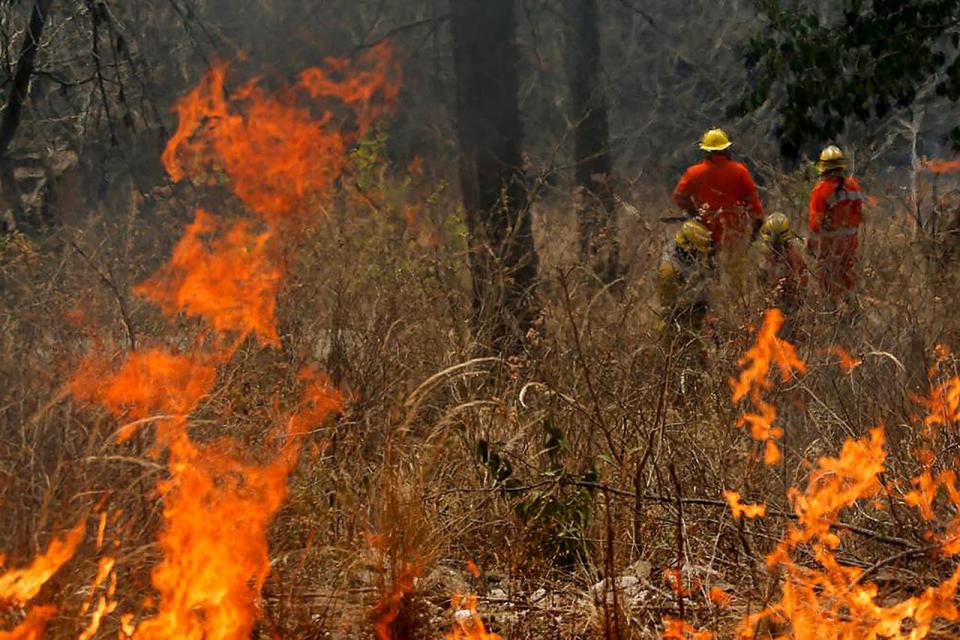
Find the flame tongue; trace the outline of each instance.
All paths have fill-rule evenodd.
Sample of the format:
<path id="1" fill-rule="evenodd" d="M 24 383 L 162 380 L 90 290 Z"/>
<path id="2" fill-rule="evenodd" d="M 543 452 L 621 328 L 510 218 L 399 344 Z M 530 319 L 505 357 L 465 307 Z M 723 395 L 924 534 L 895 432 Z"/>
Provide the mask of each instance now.
<path id="1" fill-rule="evenodd" d="M 226 66 L 217 66 L 178 104 L 179 124 L 162 157 L 174 181 L 189 177 L 201 183 L 225 174 L 237 197 L 258 217 L 226 220 L 200 209 L 175 249 L 170 262 L 134 290 L 158 304 L 169 315 L 182 313 L 204 319 L 214 339 L 204 349 L 184 355 L 151 349 L 134 352 L 114 375 L 104 363 L 91 359 L 75 377 L 72 387 L 75 397 L 103 405 L 116 416 L 130 420 L 119 432 L 121 442 L 145 424 L 156 424 L 155 457 L 166 451 L 169 475 L 156 487 L 164 505 L 164 526 L 158 538 L 164 557 L 151 573 L 159 597 L 153 615 L 135 625 L 131 616 L 122 616 L 123 634 L 140 639 L 249 639 L 260 614 L 258 599 L 270 567 L 266 529 L 286 496 L 286 479 L 297 459 L 302 435 L 339 408 L 341 400 L 322 376 L 306 370 L 300 377 L 305 390 L 300 404 L 279 429 L 279 446 L 272 461 L 262 465 L 246 462 L 238 444 L 225 439 L 197 443 L 188 435 L 188 417 L 214 389 L 219 365 L 229 360 L 237 346 L 251 334 L 263 345 L 280 346 L 275 317 L 276 298 L 284 276 L 280 258 L 282 245 L 296 240 L 300 224 L 322 204 L 331 183 L 343 169 L 345 149 L 397 95 L 396 68 L 385 45 L 366 53 L 356 74 L 348 61 L 330 60 L 330 69 L 305 72 L 295 86 L 270 94 L 252 80 L 228 97 L 225 90 Z M 352 123 L 346 133 L 331 126 L 336 112 L 348 114 Z M 98 607 L 91 628 L 99 624 Z"/>

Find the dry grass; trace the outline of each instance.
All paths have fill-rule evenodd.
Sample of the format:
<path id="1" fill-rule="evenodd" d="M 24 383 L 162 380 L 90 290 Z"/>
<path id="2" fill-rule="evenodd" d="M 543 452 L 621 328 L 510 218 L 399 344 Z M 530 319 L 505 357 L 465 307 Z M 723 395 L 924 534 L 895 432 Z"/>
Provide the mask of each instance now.
<path id="1" fill-rule="evenodd" d="M 879 423 L 888 426 L 890 477 L 909 478 L 917 469 L 910 450 L 917 443 L 914 394 L 925 394 L 935 344 L 957 345 L 960 326 L 953 304 L 954 267 L 935 271 L 893 212 L 895 204 L 881 200 L 867 227 L 861 314 L 845 321 L 812 305 L 794 318 L 797 347 L 810 366 L 807 376 L 778 385 L 769 394 L 786 428 L 784 461 L 775 469 L 764 467 L 760 448 L 734 426 L 742 407 L 731 406 L 729 380 L 760 319 L 764 296 L 752 286 L 717 291 L 717 336 L 706 347 L 706 368 L 700 368 L 689 344 L 665 344 L 656 333 L 650 274 L 664 238 L 658 227 L 624 214 L 624 247 L 631 271 L 622 289 L 602 290 L 571 258 L 574 221 L 559 207 L 537 212 L 545 322 L 524 358 L 478 360 L 469 330 L 463 238 L 453 203 L 444 195 L 413 228 L 397 213 L 343 197 L 314 228 L 295 259 L 280 304 L 281 349 L 241 348 L 194 420 L 197 437 L 236 436 L 257 456 L 276 402 L 286 403 L 302 364 L 317 363 L 352 395 L 343 416 L 311 435 L 272 533 L 272 573 L 265 588 L 263 638 L 372 637 L 371 608 L 404 574 L 418 574 L 393 627 L 396 638 L 436 638 L 450 623 L 447 610 L 453 592 L 475 591 L 491 628 L 506 638 L 654 638 L 663 615 L 678 615 L 681 602 L 661 577 L 662 568 L 682 563 L 697 586 L 682 601 L 684 617 L 714 631 L 776 596 L 777 583 L 762 561 L 785 525 L 786 488 L 803 484 L 813 460 Z M 122 514 L 110 531 L 118 540 L 120 611 L 138 611 L 148 587 L 160 507 L 150 489 L 164 470 L 144 454 L 150 438 L 118 446 L 113 421 L 70 400 L 63 388 L 79 358 L 93 346 L 121 356 L 131 339 L 188 346 L 191 322 L 170 323 L 128 290 L 163 259 L 177 232 L 169 219 L 183 220 L 190 193 L 157 192 L 142 202 L 125 198 L 121 211 L 44 240 L 7 239 L 2 248 L 0 491 L 5 515 L 0 547 L 15 564 L 34 556 L 54 534 L 88 513 L 93 530 L 98 502 Z M 909 593 L 944 571 L 944 563 L 921 555 L 883 562 L 925 542 L 916 514 L 899 507 L 883 514 L 849 513 L 842 558 L 869 567 L 892 593 Z M 91 540 L 45 589 L 43 601 L 62 605 L 48 637 L 72 637 L 83 624 L 76 613 L 97 562 Z M 737 525 L 722 502 L 723 489 L 736 489 L 749 501 L 766 501 L 773 516 Z M 864 361 L 848 376 L 823 349 L 840 344 Z M 729 607 L 717 608 L 704 595 L 714 585 L 733 594 Z M 594 585 L 619 575 L 615 600 Z M 779 207 L 796 213 L 801 200 L 780 195 Z M 100 637 L 116 635 L 118 617 L 105 621 Z M 949 451 L 960 441 L 951 432 L 938 444 Z M 476 578 L 465 569 L 469 559 L 483 570 Z M 639 214 L 656 218 L 656 206 L 647 206 Z"/>

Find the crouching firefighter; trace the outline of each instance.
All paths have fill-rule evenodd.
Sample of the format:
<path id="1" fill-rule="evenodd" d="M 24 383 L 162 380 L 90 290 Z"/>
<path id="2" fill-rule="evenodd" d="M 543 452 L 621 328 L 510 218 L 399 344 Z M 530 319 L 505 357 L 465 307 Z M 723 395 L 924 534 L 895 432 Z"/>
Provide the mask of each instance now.
<path id="1" fill-rule="evenodd" d="M 675 236 L 674 241 L 667 246 L 658 270 L 656 284 L 658 299 L 662 308 L 661 326 L 671 333 L 678 331 L 698 335 L 703 328 L 709 307 L 707 287 L 714 271 L 714 244 L 711 232 L 700 220 L 686 220 Z"/>
<path id="2" fill-rule="evenodd" d="M 803 254 L 803 242 L 792 234 L 790 222 L 785 214 L 775 213 L 765 219 L 760 229 L 759 236 L 761 285 L 769 296 L 768 303 L 778 308 L 786 315 L 792 315 L 800 308 L 803 302 L 808 281 L 808 273 Z"/>

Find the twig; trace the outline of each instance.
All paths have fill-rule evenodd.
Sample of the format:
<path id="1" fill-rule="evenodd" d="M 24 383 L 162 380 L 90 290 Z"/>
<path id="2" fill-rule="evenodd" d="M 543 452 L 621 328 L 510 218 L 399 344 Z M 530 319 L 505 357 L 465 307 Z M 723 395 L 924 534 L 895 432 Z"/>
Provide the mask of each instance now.
<path id="1" fill-rule="evenodd" d="M 584 374 L 586 384 L 592 400 L 595 416 L 598 425 L 603 432 L 611 453 L 616 459 L 618 463 L 623 464 L 622 456 L 614 445 L 611 433 L 605 421 L 597 393 L 593 384 L 591 372 L 585 358 L 578 326 L 573 315 L 572 304 L 565 274 L 561 273 L 559 280 L 564 296 L 564 306 L 573 334 L 575 349 Z"/>
<path id="2" fill-rule="evenodd" d="M 676 592 L 678 603 L 679 614 L 681 619 L 685 619 L 685 610 L 683 593 L 682 570 L 684 563 L 684 546 L 683 503 L 681 492 L 681 487 L 676 474 L 675 465 L 671 462 L 668 468 L 675 492 L 675 499 L 677 510 L 677 572 L 675 576 L 676 582 Z"/>
<path id="3" fill-rule="evenodd" d="M 677 497 L 648 494 L 638 495 L 634 492 L 619 489 L 600 483 L 581 481 L 568 478 L 561 478 L 518 487 L 508 487 L 465 489 L 452 489 L 443 493 L 455 492 L 460 493 L 498 491 L 502 493 L 521 493 L 546 486 L 558 484 L 588 488 L 605 491 L 611 494 L 640 501 L 677 504 Z M 833 528 L 844 530 L 887 544 L 905 549 L 916 550 L 920 549 L 912 541 L 903 538 L 882 534 L 860 526 L 841 522 L 836 522 L 829 525 Z M 688 505 L 706 506 L 726 509 L 730 506 L 723 500 L 703 498 L 681 498 L 680 503 Z M 766 516 L 797 520 L 797 514 L 775 509 L 767 509 Z"/>
<path id="4" fill-rule="evenodd" d="M 125 328 L 129 342 L 131 350 L 137 350 L 137 339 L 129 313 L 126 302 L 118 287 L 111 277 L 102 270 L 79 246 L 75 241 L 69 239 L 68 243 L 87 263 L 97 274 L 101 280 L 112 293 L 118 306 L 122 322 Z"/>

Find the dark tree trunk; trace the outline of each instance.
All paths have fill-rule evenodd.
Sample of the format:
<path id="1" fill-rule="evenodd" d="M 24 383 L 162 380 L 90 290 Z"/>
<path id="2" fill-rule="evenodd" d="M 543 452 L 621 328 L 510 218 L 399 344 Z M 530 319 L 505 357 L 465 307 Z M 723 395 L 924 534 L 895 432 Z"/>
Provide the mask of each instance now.
<path id="1" fill-rule="evenodd" d="M 590 264 L 597 275 L 605 282 L 611 282 L 620 276 L 619 249 L 617 238 L 616 206 L 611 175 L 612 163 L 609 148 L 609 133 L 606 102 L 600 88 L 602 72 L 596 0 L 563 0 L 565 17 L 565 61 L 575 127 L 575 177 L 577 188 L 578 219 L 581 259 Z"/>
<path id="2" fill-rule="evenodd" d="M 515 24 L 513 0 L 451 0 L 451 23 L 456 81 L 456 115 L 460 149 L 460 182 L 470 237 L 470 263 L 473 286 L 474 313 L 480 337 L 490 340 L 493 347 L 500 351 L 515 350 L 537 316 L 535 290 L 538 261 L 533 241 L 529 204 L 522 165 L 522 129 L 517 99 L 518 85 L 518 56 L 514 31 Z"/>
<path id="3" fill-rule="evenodd" d="M 0 122 L 0 176 L 7 206 L 18 208 L 19 198 L 14 181 L 13 170 L 7 156 L 7 152 L 20 124 L 23 106 L 26 101 L 43 30 L 52 0 L 35 0 L 28 26 L 21 47 L 12 86 L 9 91 L 3 118 Z"/>

